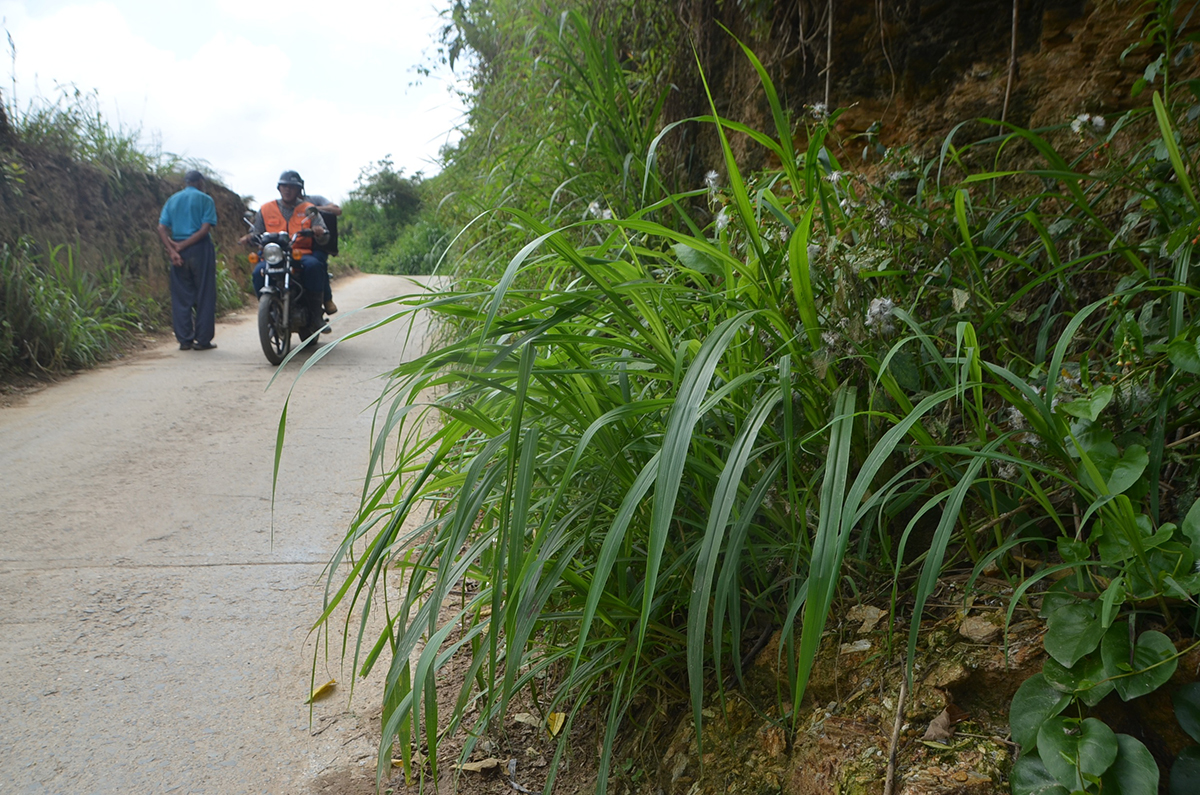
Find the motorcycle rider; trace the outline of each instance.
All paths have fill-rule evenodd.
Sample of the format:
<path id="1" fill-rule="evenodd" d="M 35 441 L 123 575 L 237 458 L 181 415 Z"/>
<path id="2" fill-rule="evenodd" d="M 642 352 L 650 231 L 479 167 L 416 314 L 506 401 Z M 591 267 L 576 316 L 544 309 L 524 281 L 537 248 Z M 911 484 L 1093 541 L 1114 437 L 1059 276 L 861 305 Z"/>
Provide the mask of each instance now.
<path id="1" fill-rule="evenodd" d="M 337 307 L 333 300 L 332 295 L 328 269 L 328 261 L 330 257 L 338 255 L 338 217 L 342 215 L 342 208 L 323 196 L 304 193 L 303 200 L 313 203 L 316 207 L 329 233 L 328 241 L 324 243 L 318 243 L 314 245 L 314 256 L 321 260 L 325 268 L 326 287 L 324 293 L 324 308 L 326 313 L 332 315 L 338 311 Z"/>
<path id="2" fill-rule="evenodd" d="M 304 230 L 310 230 L 313 235 L 296 237 L 292 251 L 300 253 L 301 274 L 300 278 L 308 303 L 307 308 L 315 326 L 321 322 L 327 280 L 324 263 L 313 254 L 313 245 L 327 243 L 330 235 L 313 203 L 302 201 L 303 181 L 297 171 L 287 170 L 281 174 L 277 184 L 280 198 L 262 205 L 255 217 L 251 233 L 239 239 L 243 244 L 252 243 L 263 233 L 285 232 L 291 235 Z M 252 276 L 256 295 L 260 293 L 265 283 L 265 261 L 255 266 Z"/>

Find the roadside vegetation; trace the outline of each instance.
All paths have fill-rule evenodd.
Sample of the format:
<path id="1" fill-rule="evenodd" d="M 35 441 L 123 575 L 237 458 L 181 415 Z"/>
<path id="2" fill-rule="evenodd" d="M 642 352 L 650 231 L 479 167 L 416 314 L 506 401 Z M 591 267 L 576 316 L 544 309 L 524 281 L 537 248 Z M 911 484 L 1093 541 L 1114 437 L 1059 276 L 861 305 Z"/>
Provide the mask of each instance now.
<path id="1" fill-rule="evenodd" d="M 406 275 L 434 273 L 452 236 L 436 219 L 436 207 L 429 207 L 427 201 L 432 192 L 420 173 L 407 177 L 395 170 L 391 159 L 385 158 L 363 169 L 343 208 L 344 213 L 340 228 L 339 263 L 367 272 Z"/>
<path id="2" fill-rule="evenodd" d="M 128 265 L 118 255 L 103 264 L 84 267 L 77 240 L 74 245 L 24 235 L 0 248 L 0 375 L 52 372 L 89 367 L 118 353 L 134 333 L 169 324 L 169 307 L 153 299 L 130 277 Z M 4 109 L 8 124 L 8 148 L 0 152 L 0 187 L 7 206 L 20 213 L 26 189 L 26 165 L 21 153 L 34 149 L 90 166 L 118 197 L 152 177 L 165 178 L 198 167 L 211 172 L 205 164 L 162 152 L 158 146 L 144 141 L 140 130 L 113 122 L 102 114 L 96 95 L 65 85 L 52 98 L 36 95 L 20 106 L 11 97 Z M 218 311 L 225 311 L 242 305 L 242 294 L 219 253 L 218 282 Z"/>
<path id="3" fill-rule="evenodd" d="M 1045 619 L 1047 661 L 1013 701 L 1012 740 L 1023 749 L 1009 777 L 1014 793 L 1159 792 L 1200 791 L 1200 745 L 1157 761 L 1137 737 L 1116 733 L 1091 709 L 1110 693 L 1127 702 L 1166 687 L 1183 654 L 1197 647 L 1200 541 L 1197 439 L 1200 434 L 1200 294 L 1192 261 L 1200 239 L 1196 169 L 1200 84 L 1171 84 L 1160 67 L 1135 87 L 1151 102 L 1118 116 L 1080 115 L 1039 131 L 989 121 L 979 141 L 953 132 L 931 152 L 874 148 L 867 168 L 845 156 L 864 144 L 838 138 L 835 113 L 814 105 L 802 119 L 783 108 L 771 78 L 748 48 L 741 54 L 759 76 L 774 128 L 759 131 L 713 112 L 697 120 L 719 135 L 724 156 L 700 185 L 670 186 L 655 153 L 678 129 L 659 120 L 669 76 L 655 57 L 624 58 L 635 16 L 628 8 L 540 17 L 514 11 L 510 28 L 495 9 L 486 18 L 457 20 L 479 60 L 472 125 L 439 180 L 449 196 L 443 211 L 462 222 L 443 288 L 396 299 L 397 323 L 420 311 L 441 320 L 445 341 L 393 372 L 376 416 L 377 439 L 358 514 L 333 561 L 325 618 L 343 601 L 363 612 L 389 586 L 386 629 L 347 650 L 360 674 L 387 667 L 379 775 L 397 758 L 412 776 L 439 776 L 437 744 L 459 728 L 469 733 L 463 754 L 502 720 L 516 694 L 529 692 L 541 716 L 564 714 L 560 755 L 576 721 L 602 725 L 598 793 L 614 780 L 621 730 L 655 702 L 687 702 L 703 749 L 706 708 L 743 679 L 742 656 L 766 627 L 780 629 L 781 686 L 769 711 L 793 735 L 830 615 L 856 602 L 887 603 L 896 631 L 885 651 L 909 678 L 937 582 L 949 574 L 1008 579 L 1008 621 L 1019 611 Z M 1148 3 L 1142 44 L 1163 64 L 1176 64 L 1175 2 Z M 455 655 L 471 662 L 448 722 L 435 708 L 440 669 Z M 1200 687 L 1171 691 L 1181 729 L 1200 743 Z M 779 168 L 743 173 L 734 155 L 734 137 L 765 149 Z"/>

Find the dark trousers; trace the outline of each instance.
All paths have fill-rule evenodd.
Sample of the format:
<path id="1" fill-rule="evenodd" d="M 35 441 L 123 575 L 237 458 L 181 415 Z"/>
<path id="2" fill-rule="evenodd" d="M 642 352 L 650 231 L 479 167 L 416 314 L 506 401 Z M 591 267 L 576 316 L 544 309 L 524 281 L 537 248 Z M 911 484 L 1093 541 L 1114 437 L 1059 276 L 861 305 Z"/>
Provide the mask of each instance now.
<path id="1" fill-rule="evenodd" d="M 183 262 L 181 266 L 170 266 L 170 290 L 172 301 L 172 314 L 174 333 L 179 343 L 192 342 L 206 344 L 212 341 L 215 331 L 216 289 L 216 268 L 215 249 L 210 236 L 180 252 Z"/>
<path id="2" fill-rule="evenodd" d="M 328 269 L 328 264 L 329 252 L 314 250 L 313 254 L 320 262 L 322 266 L 324 275 L 324 284 L 325 282 L 323 297 L 325 302 L 332 301 L 332 295 Z"/>

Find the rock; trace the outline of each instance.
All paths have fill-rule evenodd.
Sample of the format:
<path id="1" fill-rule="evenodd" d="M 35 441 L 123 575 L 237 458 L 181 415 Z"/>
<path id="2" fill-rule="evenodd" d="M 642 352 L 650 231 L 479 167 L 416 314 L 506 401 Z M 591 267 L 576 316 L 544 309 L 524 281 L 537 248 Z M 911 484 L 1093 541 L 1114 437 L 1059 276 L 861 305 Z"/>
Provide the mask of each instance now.
<path id="1" fill-rule="evenodd" d="M 862 622 L 857 632 L 860 634 L 865 634 L 871 632 L 882 618 L 887 615 L 886 611 L 870 605 L 859 605 L 850 609 L 847 614 L 847 621 L 854 623 Z"/>
<path id="2" fill-rule="evenodd" d="M 857 653 L 869 651 L 871 647 L 870 641 L 866 640 L 859 640 L 852 643 L 843 643 L 840 647 L 840 653 L 845 654 Z"/>
<path id="3" fill-rule="evenodd" d="M 934 667 L 928 676 L 926 681 L 935 688 L 944 689 L 949 689 L 960 685 L 967 681 L 971 674 L 970 670 L 961 660 L 941 660 Z"/>
<path id="4" fill-rule="evenodd" d="M 985 644 L 993 642 L 1001 633 L 1001 628 L 983 616 L 971 616 L 963 620 L 959 628 L 960 635 L 975 643 Z"/>

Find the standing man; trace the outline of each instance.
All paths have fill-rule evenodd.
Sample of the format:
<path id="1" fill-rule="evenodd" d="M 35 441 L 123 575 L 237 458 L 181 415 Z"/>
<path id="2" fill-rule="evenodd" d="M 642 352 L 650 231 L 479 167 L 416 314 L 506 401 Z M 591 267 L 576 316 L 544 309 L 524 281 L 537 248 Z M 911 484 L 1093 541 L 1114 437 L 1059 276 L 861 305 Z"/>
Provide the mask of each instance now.
<path id="1" fill-rule="evenodd" d="M 186 186 L 167 200 L 160 214 L 158 233 L 171 261 L 170 278 L 173 328 L 181 350 L 210 350 L 218 347 L 212 341 L 215 331 L 216 289 L 216 266 L 215 249 L 209 232 L 218 223 L 214 200 L 201 190 L 205 180 L 200 171 L 192 170 L 185 175 Z"/>
<path id="2" fill-rule="evenodd" d="M 331 286 L 329 278 L 328 263 L 329 257 L 338 255 L 338 218 L 342 213 L 342 208 L 321 195 L 305 195 L 303 199 L 315 205 L 329 233 L 329 239 L 325 244 L 318 243 L 314 244 L 313 253 L 321 262 L 325 272 L 324 309 L 326 313 L 332 315 L 338 311 L 337 307 L 332 298 Z"/>

